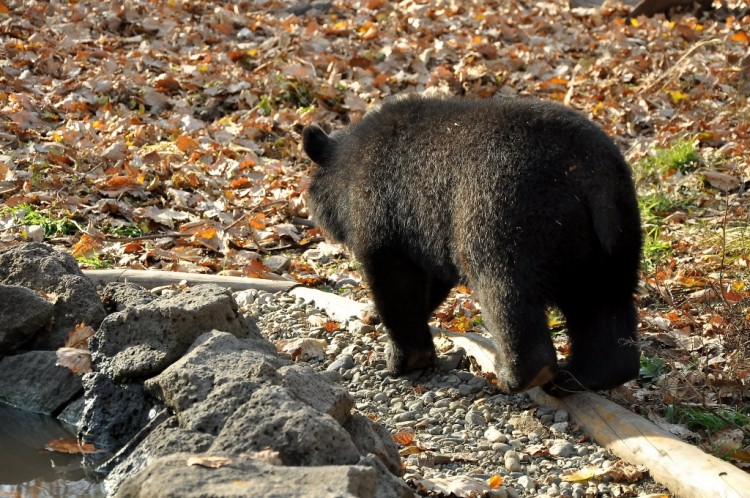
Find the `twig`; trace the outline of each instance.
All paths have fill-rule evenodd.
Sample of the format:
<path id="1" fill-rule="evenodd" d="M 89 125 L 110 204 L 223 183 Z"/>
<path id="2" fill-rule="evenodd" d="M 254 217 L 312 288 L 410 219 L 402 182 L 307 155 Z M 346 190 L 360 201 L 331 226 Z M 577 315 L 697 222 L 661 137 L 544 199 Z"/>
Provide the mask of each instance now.
<path id="1" fill-rule="evenodd" d="M 699 42 L 686 51 L 686 53 L 670 68 L 661 75 L 653 82 L 646 87 L 637 92 L 638 96 L 650 90 L 663 80 L 668 78 L 668 81 L 658 90 L 660 92 L 675 79 L 680 76 L 681 72 L 673 75 L 682 64 L 696 51 L 703 46 L 722 43 L 720 39 L 712 39 Z"/>

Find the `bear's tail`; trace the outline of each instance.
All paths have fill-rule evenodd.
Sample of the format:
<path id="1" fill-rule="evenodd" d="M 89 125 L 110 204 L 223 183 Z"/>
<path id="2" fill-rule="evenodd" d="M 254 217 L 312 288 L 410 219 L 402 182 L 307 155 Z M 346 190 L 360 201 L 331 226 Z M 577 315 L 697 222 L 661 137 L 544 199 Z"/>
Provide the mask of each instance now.
<path id="1" fill-rule="evenodd" d="M 331 145 L 332 139 L 318 125 L 311 125 L 303 129 L 303 149 L 310 159 L 316 163 L 322 166 L 326 164 L 330 158 L 332 148 Z"/>

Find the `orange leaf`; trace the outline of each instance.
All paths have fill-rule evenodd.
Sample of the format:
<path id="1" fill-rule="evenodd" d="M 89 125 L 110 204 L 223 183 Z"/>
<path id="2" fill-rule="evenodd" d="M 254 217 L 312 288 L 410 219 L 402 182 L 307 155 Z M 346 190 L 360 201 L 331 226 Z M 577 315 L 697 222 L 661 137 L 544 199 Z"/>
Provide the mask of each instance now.
<path id="1" fill-rule="evenodd" d="M 53 440 L 47 443 L 45 447 L 46 450 L 60 453 L 77 454 L 90 454 L 100 452 L 94 445 L 89 443 L 79 444 L 78 441 L 69 439 L 56 439 L 58 440 Z"/>
<path id="2" fill-rule="evenodd" d="M 252 227 L 257 230 L 263 230 L 266 226 L 266 215 L 263 213 L 256 213 L 250 221 Z"/>
<path id="3" fill-rule="evenodd" d="M 209 225 L 205 225 L 197 230 L 193 235 L 197 238 L 207 239 L 211 239 L 216 235 L 218 231 L 215 227 Z"/>
<path id="4" fill-rule="evenodd" d="M 115 175 L 105 180 L 99 187 L 100 189 L 105 190 L 120 190 L 128 187 L 133 186 L 138 184 L 134 179 L 129 176 L 125 175 Z"/>
<path id="5" fill-rule="evenodd" d="M 72 251 L 72 255 L 77 258 L 81 257 L 93 252 L 98 249 L 102 247 L 102 242 L 98 239 L 89 235 L 84 233 L 81 237 L 79 241 L 73 246 Z"/>
<path id="6" fill-rule="evenodd" d="M 497 489 L 504 481 L 503 477 L 499 475 L 494 475 L 488 479 L 488 483 L 491 489 Z"/>
<path id="7" fill-rule="evenodd" d="M 403 446 L 406 446 L 412 443 L 414 439 L 414 434 L 409 432 L 400 432 L 393 435 L 394 441 Z"/>
<path id="8" fill-rule="evenodd" d="M 183 152 L 191 152 L 195 150 L 199 145 L 197 141 L 189 137 L 184 135 L 179 135 L 176 139 L 175 143 L 179 150 Z"/>
<path id="9" fill-rule="evenodd" d="M 328 321 L 323 324 L 324 329 L 328 332 L 332 332 L 341 328 L 340 324 L 334 321 Z"/>
<path id="10" fill-rule="evenodd" d="M 0 1 L 0 14 L 8 14 L 9 12 L 9 7 L 2 1 Z"/>
<path id="11" fill-rule="evenodd" d="M 741 294 L 733 291 L 725 291 L 724 293 L 723 291 L 723 296 L 726 301 L 730 303 L 736 303 L 742 301 L 745 297 Z"/>
<path id="12" fill-rule="evenodd" d="M 129 254 L 136 253 L 142 250 L 143 250 L 143 246 L 141 244 L 137 243 L 128 243 L 123 246 L 123 249 L 125 254 Z"/>
<path id="13" fill-rule="evenodd" d="M 748 36 L 748 34 L 743 31 L 739 31 L 734 34 L 734 35 L 730 37 L 730 40 L 738 42 L 748 43 L 750 40 L 750 36 Z"/>
<path id="14" fill-rule="evenodd" d="M 231 181 L 231 186 L 234 188 L 247 188 L 252 187 L 253 183 L 249 178 L 245 177 L 242 177 Z"/>
<path id="15" fill-rule="evenodd" d="M 267 267 L 259 260 L 254 260 L 246 265 L 243 272 L 246 277 L 253 278 L 265 278 L 265 274 L 266 275 L 272 271 Z"/>

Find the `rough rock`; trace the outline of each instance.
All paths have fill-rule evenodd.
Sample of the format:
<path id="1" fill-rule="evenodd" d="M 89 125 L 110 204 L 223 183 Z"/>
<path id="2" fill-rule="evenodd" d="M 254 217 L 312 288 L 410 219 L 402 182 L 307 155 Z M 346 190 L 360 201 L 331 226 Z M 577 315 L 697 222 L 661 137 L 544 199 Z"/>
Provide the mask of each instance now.
<path id="1" fill-rule="evenodd" d="M 376 469 L 379 474 L 375 495 L 376 498 L 411 498 L 416 497 L 414 493 L 406 483 L 388 470 L 382 460 L 371 454 L 365 457 L 361 458 L 357 464 L 363 466 L 368 466 Z"/>
<path id="2" fill-rule="evenodd" d="M 142 306 L 148 304 L 157 298 L 157 295 L 136 284 L 117 282 L 110 282 L 101 290 L 101 296 L 103 304 L 106 310 L 111 313 L 121 311 L 129 307 Z"/>
<path id="3" fill-rule="evenodd" d="M 361 456 L 347 432 L 330 416 L 322 413 L 297 400 L 284 388 L 277 386 L 263 386 L 253 393 L 250 399 L 229 418 L 210 449 L 214 452 L 231 452 L 235 453 L 261 450 L 268 447 L 279 452 L 281 460 L 287 465 L 339 465 L 356 463 Z"/>
<path id="4" fill-rule="evenodd" d="M 404 470 L 397 447 L 389 431 L 383 426 L 374 422 L 368 418 L 358 414 L 352 414 L 344 425 L 345 430 L 349 433 L 356 447 L 362 455 L 366 455 L 370 454 L 376 456 L 386 467 L 389 471 L 397 476 L 401 476 Z"/>
<path id="5" fill-rule="evenodd" d="M 90 342 L 94 368 L 119 381 L 147 378 L 158 374 L 183 355 L 199 335 L 214 329 L 225 331 L 240 337 L 259 337 L 259 331 L 252 320 L 241 315 L 230 291 L 215 285 L 199 285 L 177 294 L 159 297 L 148 304 L 131 307 L 107 316 Z"/>
<path id="6" fill-rule="evenodd" d="M 348 390 L 317 373 L 311 368 L 305 365 L 295 364 L 278 369 L 282 379 L 281 383 L 294 398 L 307 404 L 313 408 L 334 418 L 338 423 L 343 425 L 350 416 L 354 401 Z"/>
<path id="7" fill-rule="evenodd" d="M 274 466 L 243 456 L 229 456 L 231 464 L 214 469 L 187 464 L 189 458 L 203 456 L 186 453 L 180 453 L 156 459 L 142 472 L 125 482 L 114 497 L 163 498 L 216 498 L 254 496 L 261 496 L 265 498 L 328 498 L 332 497 L 347 498 L 396 498 L 413 496 L 403 483 L 394 483 L 371 465 L 349 465 L 302 467 Z"/>
<path id="8" fill-rule="evenodd" d="M 159 425 L 143 439 L 134 451 L 112 469 L 104 483 L 105 488 L 109 494 L 114 493 L 125 479 L 142 470 L 159 457 L 181 452 L 198 453 L 206 451 L 213 441 L 213 437 L 207 434 L 180 428 L 176 417 L 170 417 Z"/>
<path id="9" fill-rule="evenodd" d="M 54 414 L 63 408 L 67 403 L 81 392 L 82 388 L 81 379 L 73 374 L 68 368 L 55 365 L 57 354 L 53 351 L 32 351 L 0 359 L 0 401 L 25 410 L 41 413 Z"/>
<path id="10" fill-rule="evenodd" d="M 289 269 L 291 265 L 291 260 L 287 257 L 278 255 L 270 256 L 270 257 L 263 261 L 263 264 L 273 272 L 279 274 L 281 274 Z"/>
<path id="11" fill-rule="evenodd" d="M 72 426 L 77 427 L 81 419 L 83 411 L 84 401 L 84 397 L 80 396 L 67 404 L 57 417 L 60 420 Z"/>
<path id="12" fill-rule="evenodd" d="M 94 443 L 101 448 L 118 448 L 124 444 L 146 424 L 149 410 L 154 406 L 141 384 L 119 384 L 100 372 L 84 374 L 83 383 L 85 394 L 84 406 L 79 426 L 79 433 L 85 441 Z"/>
<path id="13" fill-rule="evenodd" d="M 226 332 L 212 331 L 199 337 L 188 353 L 156 377 L 145 382 L 146 389 L 175 412 L 182 428 L 217 434 L 227 420 L 252 394 L 263 383 L 280 383 L 280 378 L 276 368 L 286 363 L 277 357 L 272 345 L 263 339 L 254 340 L 238 338 Z"/>
<path id="14" fill-rule="evenodd" d="M 54 312 L 54 305 L 42 298 L 39 294 L 24 287 L 13 285 L 0 285 L 0 356 L 15 353 L 21 346 L 31 341 L 38 332 L 43 331 L 44 327 L 49 324 Z"/>
<path id="15" fill-rule="evenodd" d="M 0 284 L 22 286 L 35 291 L 40 291 L 57 297 L 54 303 L 54 326 L 48 331 L 38 334 L 33 342 L 33 349 L 56 349 L 62 346 L 67 338 L 69 330 L 77 324 L 82 322 L 95 328 L 99 326 L 106 314 L 93 283 L 85 277 L 72 256 L 55 250 L 47 245 L 36 243 L 28 243 L 0 251 Z"/>

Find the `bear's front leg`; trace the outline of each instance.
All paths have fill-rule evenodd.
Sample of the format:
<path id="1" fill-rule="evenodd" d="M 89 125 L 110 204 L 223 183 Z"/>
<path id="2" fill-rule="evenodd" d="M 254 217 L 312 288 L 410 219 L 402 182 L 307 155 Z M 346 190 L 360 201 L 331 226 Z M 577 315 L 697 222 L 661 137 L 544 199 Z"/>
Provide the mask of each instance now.
<path id="1" fill-rule="evenodd" d="M 358 259 L 363 262 L 365 273 L 371 288 L 376 308 L 383 322 L 387 327 L 391 341 L 386 353 L 388 370 L 392 375 L 402 375 L 410 371 L 431 366 L 435 362 L 436 354 L 428 324 L 428 320 L 433 302 L 437 300 L 436 292 L 430 292 L 430 279 L 424 271 L 405 256 L 395 250 L 381 249 L 366 255 L 359 255 Z M 441 289 L 438 294 L 446 295 Z"/>

